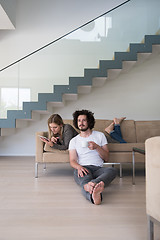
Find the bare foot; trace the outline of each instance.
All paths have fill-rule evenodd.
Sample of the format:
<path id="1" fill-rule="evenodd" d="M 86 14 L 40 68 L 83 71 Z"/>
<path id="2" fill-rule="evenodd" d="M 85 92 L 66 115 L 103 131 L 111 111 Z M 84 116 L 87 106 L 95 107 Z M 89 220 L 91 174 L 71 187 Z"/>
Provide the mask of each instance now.
<path id="1" fill-rule="evenodd" d="M 84 190 L 90 193 L 91 195 L 93 192 L 93 190 L 96 184 L 97 183 L 92 182 L 88 182 L 88 183 L 84 185 Z"/>
<path id="2" fill-rule="evenodd" d="M 92 197 L 93 200 L 95 205 L 97 205 L 101 204 L 101 193 L 103 192 L 104 188 L 104 182 L 102 181 L 97 184 L 96 185 L 93 190 Z"/>
<path id="3" fill-rule="evenodd" d="M 114 118 L 114 120 L 113 120 L 115 124 L 121 124 L 121 123 L 125 118 L 126 120 L 126 117 L 123 117 L 119 118 Z"/>
<path id="4" fill-rule="evenodd" d="M 114 130 L 114 123 L 112 122 L 109 126 L 105 128 L 105 130 L 109 135 L 110 133 L 110 132 Z"/>

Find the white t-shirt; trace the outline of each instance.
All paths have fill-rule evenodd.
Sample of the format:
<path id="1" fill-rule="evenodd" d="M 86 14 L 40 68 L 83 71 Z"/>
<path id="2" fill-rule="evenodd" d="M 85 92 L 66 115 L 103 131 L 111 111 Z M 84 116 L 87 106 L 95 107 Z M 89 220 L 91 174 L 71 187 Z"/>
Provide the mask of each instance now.
<path id="1" fill-rule="evenodd" d="M 92 131 L 92 134 L 88 137 L 82 137 L 79 135 L 78 135 L 70 140 L 69 146 L 69 150 L 71 150 L 75 149 L 77 153 L 78 159 L 78 163 L 83 166 L 88 165 L 103 166 L 103 159 L 101 158 L 96 150 L 90 150 L 85 142 L 93 141 L 101 147 L 107 144 L 108 144 L 107 140 L 105 136 L 102 132 L 94 131 Z"/>

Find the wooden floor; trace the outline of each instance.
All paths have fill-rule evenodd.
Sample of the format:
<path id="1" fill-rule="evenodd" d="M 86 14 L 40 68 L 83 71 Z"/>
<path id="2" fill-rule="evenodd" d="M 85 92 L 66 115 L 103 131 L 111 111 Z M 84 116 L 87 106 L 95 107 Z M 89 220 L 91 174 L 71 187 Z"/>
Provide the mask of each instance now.
<path id="1" fill-rule="evenodd" d="M 103 202 L 100 206 L 96 206 L 84 199 L 79 188 L 73 180 L 72 170 L 68 164 L 51 164 L 47 165 L 47 170 L 43 171 L 42 164 L 39 168 L 39 179 L 34 178 L 34 157 L 0 157 L 0 240 L 81 240 L 143 240 L 147 239 L 147 220 L 145 210 L 145 178 L 143 173 L 136 177 L 136 186 L 131 185 L 131 174 L 126 174 L 121 180 L 118 176 L 111 185 L 105 189 L 103 196 Z M 156 240 L 160 240 L 160 231 L 156 228 Z"/>

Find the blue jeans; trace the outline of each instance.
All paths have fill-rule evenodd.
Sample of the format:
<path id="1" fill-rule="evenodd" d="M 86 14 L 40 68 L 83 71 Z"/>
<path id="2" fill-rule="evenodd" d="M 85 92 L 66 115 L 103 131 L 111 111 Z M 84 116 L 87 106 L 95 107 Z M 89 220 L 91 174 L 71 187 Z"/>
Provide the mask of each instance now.
<path id="1" fill-rule="evenodd" d="M 90 165 L 86 165 L 88 166 L 82 166 L 85 167 L 89 172 L 88 174 L 83 176 L 84 177 L 78 177 L 78 170 L 75 169 L 74 172 L 74 178 L 77 184 L 81 186 L 82 190 L 82 194 L 86 197 L 85 198 L 93 203 L 92 201 L 92 197 L 90 193 L 85 191 L 83 186 L 89 182 L 99 183 L 99 182 L 103 181 L 105 185 L 106 186 L 110 184 L 116 176 L 117 174 L 117 169 L 116 169 L 112 167 L 102 167 Z"/>
<path id="2" fill-rule="evenodd" d="M 126 142 L 122 137 L 122 135 L 121 131 L 120 126 L 119 124 L 115 124 L 114 129 L 114 130 L 110 132 L 110 136 L 114 139 L 120 143 L 126 143 Z"/>

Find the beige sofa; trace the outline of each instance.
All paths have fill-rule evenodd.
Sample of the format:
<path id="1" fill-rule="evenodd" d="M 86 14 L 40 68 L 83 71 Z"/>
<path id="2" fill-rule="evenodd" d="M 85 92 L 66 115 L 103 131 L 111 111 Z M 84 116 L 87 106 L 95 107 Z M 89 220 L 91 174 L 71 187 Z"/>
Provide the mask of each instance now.
<path id="1" fill-rule="evenodd" d="M 144 150 L 145 146 L 145 140 L 151 137 L 160 135 L 160 121 L 140 121 L 128 120 L 124 120 L 121 125 L 122 134 L 127 143 L 108 143 L 110 154 L 109 163 L 120 164 L 120 176 L 122 175 L 121 170 L 122 164 L 127 163 L 131 163 L 133 166 L 133 147 L 139 148 Z M 48 132 L 36 132 L 36 146 L 35 169 L 35 177 L 38 177 L 38 164 L 41 163 L 47 164 L 45 163 L 65 162 L 69 162 L 69 158 L 68 151 L 55 150 L 49 147 L 45 146 L 38 136 L 39 135 L 48 136 Z M 94 130 L 97 130 L 105 133 L 104 129 L 113 121 L 111 120 L 103 120 L 97 119 Z M 145 162 L 145 156 L 137 152 L 134 152 L 135 162 Z M 65 120 L 64 122 L 72 125 L 72 120 Z"/>
<path id="2" fill-rule="evenodd" d="M 148 217 L 148 239 L 153 240 L 154 238 L 154 223 L 158 224 L 160 227 L 160 189 L 159 185 L 160 181 L 160 136 L 156 137 L 154 137 L 146 140 L 145 144 L 146 156 L 146 210 Z"/>

